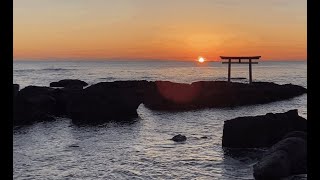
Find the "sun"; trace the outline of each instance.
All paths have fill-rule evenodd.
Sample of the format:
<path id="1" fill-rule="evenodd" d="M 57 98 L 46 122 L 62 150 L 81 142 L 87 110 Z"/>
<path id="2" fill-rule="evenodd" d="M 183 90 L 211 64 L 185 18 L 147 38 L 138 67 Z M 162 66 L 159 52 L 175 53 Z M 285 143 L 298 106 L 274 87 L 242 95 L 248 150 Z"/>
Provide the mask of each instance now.
<path id="1" fill-rule="evenodd" d="M 199 57 L 198 60 L 198 62 L 202 63 L 206 60 L 202 57 Z"/>

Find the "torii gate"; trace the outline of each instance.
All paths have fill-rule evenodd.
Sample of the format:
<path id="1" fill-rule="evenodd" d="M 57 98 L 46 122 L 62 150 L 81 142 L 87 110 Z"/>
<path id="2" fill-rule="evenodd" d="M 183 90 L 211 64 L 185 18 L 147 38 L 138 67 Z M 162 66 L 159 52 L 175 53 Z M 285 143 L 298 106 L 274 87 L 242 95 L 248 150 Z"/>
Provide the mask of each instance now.
<path id="1" fill-rule="evenodd" d="M 221 59 L 224 60 L 228 59 L 228 62 L 226 61 L 222 62 L 222 64 L 226 64 L 228 63 L 228 82 L 230 82 L 231 76 L 231 64 L 249 64 L 249 82 L 251 85 L 252 81 L 252 64 L 258 64 L 258 62 L 252 62 L 252 60 L 258 60 L 261 56 L 243 56 L 238 57 L 224 56 L 220 56 Z M 243 59 L 247 59 L 250 61 L 246 62 L 242 62 Z M 238 61 L 233 61 L 232 63 L 232 60 L 236 60 Z"/>

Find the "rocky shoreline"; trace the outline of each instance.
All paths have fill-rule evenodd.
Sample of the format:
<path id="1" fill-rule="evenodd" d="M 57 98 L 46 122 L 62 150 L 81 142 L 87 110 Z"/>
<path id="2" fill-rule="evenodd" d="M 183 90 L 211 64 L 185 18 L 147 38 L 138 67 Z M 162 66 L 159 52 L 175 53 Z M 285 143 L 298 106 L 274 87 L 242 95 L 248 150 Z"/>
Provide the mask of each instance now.
<path id="1" fill-rule="evenodd" d="M 79 80 L 66 80 L 50 83 L 51 87 L 29 86 L 19 90 L 19 85 L 13 84 L 13 93 L 14 125 L 18 125 L 29 124 L 34 122 L 54 119 L 54 116 L 62 116 L 71 118 L 73 123 L 90 123 L 105 122 L 110 120 L 127 119 L 138 117 L 137 110 L 138 106 L 143 103 L 146 107 L 153 110 L 172 111 L 181 111 L 205 108 L 210 108 L 231 107 L 266 103 L 283 100 L 298 96 L 307 92 L 306 88 L 299 86 L 290 84 L 280 85 L 268 82 L 255 82 L 251 84 L 247 84 L 234 82 L 230 83 L 223 81 L 200 81 L 190 84 L 176 83 L 168 81 L 124 81 L 102 82 L 83 88 L 89 84 Z"/>

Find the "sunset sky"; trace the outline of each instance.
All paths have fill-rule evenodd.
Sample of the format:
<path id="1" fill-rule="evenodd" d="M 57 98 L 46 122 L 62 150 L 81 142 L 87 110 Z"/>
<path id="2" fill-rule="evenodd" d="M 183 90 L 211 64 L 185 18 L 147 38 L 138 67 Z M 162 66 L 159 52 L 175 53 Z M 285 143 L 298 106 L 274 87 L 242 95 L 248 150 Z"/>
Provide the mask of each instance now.
<path id="1" fill-rule="evenodd" d="M 13 47 L 15 60 L 67 60 L 71 59 L 88 60 L 128 59 L 141 60 L 164 59 L 173 60 L 193 60 L 201 56 L 209 60 L 218 60 L 220 55 L 261 55 L 264 60 L 306 60 L 307 24 L 307 1 L 301 0 L 14 0 L 14 17 Z"/>

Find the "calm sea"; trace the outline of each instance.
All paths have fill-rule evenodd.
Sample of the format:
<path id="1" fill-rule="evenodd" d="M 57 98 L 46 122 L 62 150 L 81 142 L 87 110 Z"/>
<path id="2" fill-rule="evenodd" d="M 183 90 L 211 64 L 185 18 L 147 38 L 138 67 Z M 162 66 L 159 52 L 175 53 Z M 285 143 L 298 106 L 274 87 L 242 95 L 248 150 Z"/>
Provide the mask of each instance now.
<path id="1" fill-rule="evenodd" d="M 298 109 L 300 115 L 307 118 L 307 94 L 288 100 L 261 105 L 256 105 L 232 108 L 212 109 L 173 113 L 152 111 L 141 104 L 138 109 L 139 117 L 130 123 L 116 123 L 112 122 L 97 126 L 77 126 L 72 124 L 69 118 L 60 118 L 53 122 L 44 122 L 20 128 L 14 129 L 13 144 L 13 163 L 14 179 L 253 179 L 252 172 L 252 166 L 257 160 L 253 158 L 240 157 L 236 158 L 225 155 L 221 146 L 223 121 L 240 116 L 262 115 L 271 112 L 283 112 L 293 109 Z M 147 61 L 70 62 L 15 62 L 13 64 L 13 82 L 20 84 L 21 88 L 31 85 L 48 86 L 50 82 L 66 79 L 80 79 L 92 84 L 105 81 L 128 80 L 165 80 L 189 83 L 201 80 L 226 80 L 227 74 L 227 66 L 218 62 L 212 62 L 199 65 L 195 62 Z M 290 83 L 307 87 L 307 62 L 266 62 L 261 62 L 253 67 L 253 80 L 273 82 L 281 84 Z M 248 78 L 248 65 L 232 65 L 232 77 L 238 78 Z M 188 139 L 185 143 L 177 143 L 167 140 L 179 133 L 186 135 Z M 248 83 L 248 79 L 234 80 Z M 207 139 L 200 138 L 207 135 Z"/>

